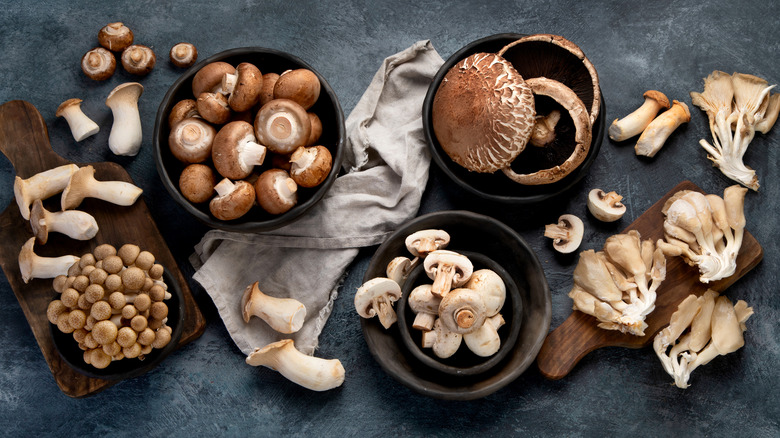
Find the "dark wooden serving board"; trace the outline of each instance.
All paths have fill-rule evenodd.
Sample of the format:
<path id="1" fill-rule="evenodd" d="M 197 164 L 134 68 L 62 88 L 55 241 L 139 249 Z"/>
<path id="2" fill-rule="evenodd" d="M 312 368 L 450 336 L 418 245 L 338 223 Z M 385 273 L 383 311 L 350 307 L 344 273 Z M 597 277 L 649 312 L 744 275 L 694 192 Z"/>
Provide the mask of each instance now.
<path id="1" fill-rule="evenodd" d="M 699 282 L 698 268 L 689 266 L 679 257 L 667 257 L 667 277 L 657 291 L 656 308 L 645 318 L 648 326 L 643 337 L 598 328 L 596 318 L 575 310 L 563 323 L 548 335 L 537 357 L 537 364 L 542 374 L 549 379 L 559 379 L 567 375 L 584 356 L 595 349 L 611 346 L 634 348 L 641 348 L 651 344 L 655 335 L 668 324 L 672 315 L 681 301 L 691 294 L 701 295 L 709 288 L 721 292 L 731 285 L 757 265 L 763 257 L 763 250 L 755 238 L 745 230 L 742 247 L 737 259 L 737 271 L 730 277 L 716 282 L 705 284 Z M 669 192 L 623 231 L 638 230 L 642 238 L 655 241 L 663 237 L 663 217 L 661 210 L 665 202 L 675 193 L 681 190 L 703 191 L 690 181 L 684 181 Z"/>
<path id="2" fill-rule="evenodd" d="M 205 321 L 193 298 L 188 285 L 161 235 L 142 196 L 132 206 L 122 207 L 98 200 L 86 199 L 78 209 L 94 215 L 100 229 L 95 237 L 88 241 L 77 241 L 58 234 L 51 234 L 46 245 L 35 245 L 35 252 L 41 256 L 80 255 L 91 251 L 100 244 L 108 243 L 118 247 L 126 243 L 133 243 L 154 254 L 158 262 L 164 265 L 179 283 L 184 297 L 184 326 L 178 347 L 197 339 L 204 331 Z M 95 393 L 117 382 L 86 377 L 70 368 L 61 358 L 53 345 L 46 313 L 47 305 L 56 295 L 52 289 L 52 281 L 48 279 L 33 279 L 26 285 L 22 280 L 18 264 L 18 253 L 24 242 L 33 235 L 28 221 L 22 218 L 16 203 L 13 199 L 0 217 L 0 264 L 58 385 L 65 394 L 72 397 L 83 397 Z M 10 161 L 19 177 L 25 179 L 39 172 L 70 163 L 52 151 L 45 122 L 35 107 L 25 101 L 11 101 L 0 106 L 0 150 Z M 91 163 L 96 170 L 96 179 L 132 182 L 128 173 L 115 162 Z M 45 207 L 51 211 L 59 211 L 59 195 L 44 202 Z"/>

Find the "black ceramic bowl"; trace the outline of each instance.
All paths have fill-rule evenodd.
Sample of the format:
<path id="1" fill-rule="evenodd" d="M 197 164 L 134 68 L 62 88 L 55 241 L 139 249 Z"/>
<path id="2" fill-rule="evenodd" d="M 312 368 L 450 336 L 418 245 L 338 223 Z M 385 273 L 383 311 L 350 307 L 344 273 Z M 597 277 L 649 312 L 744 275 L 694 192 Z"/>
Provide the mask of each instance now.
<path id="1" fill-rule="evenodd" d="M 486 37 L 468 44 L 448 58 L 434 77 L 423 102 L 423 128 L 426 141 L 435 163 L 457 186 L 476 197 L 496 202 L 511 204 L 528 204 L 544 201 L 565 192 L 584 177 L 598 154 L 603 138 L 605 127 L 604 115 L 606 111 L 602 93 L 599 115 L 592 126 L 592 141 L 587 155 L 583 162 L 567 176 L 554 183 L 542 185 L 522 185 L 512 181 L 500 171 L 491 174 L 471 172 L 456 163 L 444 152 L 434 133 L 432 118 L 432 105 L 438 88 L 447 72 L 462 59 L 479 52 L 496 53 L 509 43 L 516 41 L 526 35 L 511 33 L 504 33 Z M 549 52 L 551 57 L 563 56 L 556 49 Z M 545 53 L 536 53 L 537 57 Z M 511 62 L 514 58 L 507 58 Z"/>
<path id="2" fill-rule="evenodd" d="M 474 271 L 482 269 L 491 269 L 500 276 L 506 286 L 506 300 L 500 312 L 505 321 L 504 325 L 497 330 L 502 343 L 496 353 L 488 357 L 481 357 L 471 352 L 463 341 L 454 356 L 442 359 L 436 356 L 430 348 L 421 348 L 422 332 L 412 327 L 415 315 L 408 303 L 409 294 L 417 286 L 432 283 L 421 264 L 413 269 L 403 286 L 403 293 L 397 304 L 398 328 L 406 349 L 420 362 L 433 369 L 454 376 L 470 376 L 483 373 L 498 365 L 514 348 L 522 322 L 522 300 L 518 289 L 510 274 L 500 265 L 482 254 L 459 250 L 455 248 L 447 248 L 467 256 L 474 266 Z"/>
<path id="3" fill-rule="evenodd" d="M 50 324 L 50 331 L 54 345 L 64 362 L 76 371 L 88 377 L 109 380 L 121 380 L 138 376 L 149 371 L 159 364 L 163 359 L 176 349 L 182 334 L 185 314 L 183 295 L 179 284 L 166 268 L 163 278 L 172 297 L 164 302 L 168 305 L 168 320 L 167 325 L 172 328 L 171 339 L 167 345 L 160 349 L 155 349 L 142 360 L 136 358 L 132 359 L 127 358 L 117 361 L 113 361 L 107 368 L 99 369 L 85 363 L 83 357 L 83 352 L 78 346 L 72 335 L 61 332 L 56 325 Z"/>
<path id="4" fill-rule="evenodd" d="M 302 60 L 285 52 L 257 47 L 248 47 L 227 50 L 203 60 L 187 70 L 170 88 L 160 104 L 156 117 L 153 140 L 157 170 L 164 185 L 176 202 L 197 219 L 211 227 L 229 231 L 246 232 L 254 232 L 271 230 L 287 224 L 299 218 L 322 198 L 333 183 L 340 170 L 346 136 L 343 113 L 336 94 L 323 76 Z M 217 220 L 209 211 L 208 202 L 197 204 L 192 203 L 181 194 L 178 188 L 179 176 L 186 165 L 175 158 L 171 153 L 168 146 L 168 137 L 170 130 L 167 119 L 171 109 L 180 100 L 193 98 L 191 88 L 192 78 L 205 64 L 221 61 L 236 65 L 242 62 L 250 62 L 256 65 L 263 74 L 273 72 L 280 74 L 288 69 L 305 68 L 314 72 L 320 80 L 321 92 L 318 100 L 309 111 L 317 114 L 321 120 L 323 127 L 322 135 L 318 143 L 328 148 L 332 156 L 332 169 L 324 182 L 315 188 L 298 188 L 298 203 L 291 210 L 279 215 L 270 215 L 257 205 L 251 211 L 240 218 L 230 221 Z M 269 168 L 265 163 L 261 169 Z"/>
<path id="5" fill-rule="evenodd" d="M 505 359 L 485 373 L 458 378 L 432 370 L 413 356 L 405 346 L 396 324 L 385 330 L 376 318 L 361 320 L 362 331 L 370 352 L 383 370 L 404 385 L 422 394 L 440 399 L 469 400 L 484 397 L 498 390 L 513 381 L 526 370 L 535 359 L 549 330 L 551 318 L 551 299 L 549 287 L 538 259 L 533 251 L 519 234 L 501 222 L 487 216 L 467 211 L 441 211 L 420 216 L 400 226 L 377 250 L 371 260 L 364 276 L 364 281 L 386 275 L 386 266 L 394 257 L 407 254 L 404 238 L 415 231 L 432 228 L 446 230 L 451 236 L 451 247 L 459 250 L 487 255 L 509 273 L 519 292 L 522 303 L 522 319 L 517 340 Z"/>

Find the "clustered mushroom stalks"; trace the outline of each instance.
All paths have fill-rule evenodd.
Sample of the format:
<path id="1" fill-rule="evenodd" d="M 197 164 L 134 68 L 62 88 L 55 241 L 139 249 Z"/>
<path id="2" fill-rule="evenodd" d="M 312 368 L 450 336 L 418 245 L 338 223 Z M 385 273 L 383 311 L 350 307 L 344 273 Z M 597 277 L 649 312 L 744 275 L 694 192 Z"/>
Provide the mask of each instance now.
<path id="1" fill-rule="evenodd" d="M 245 358 L 247 364 L 253 366 L 264 366 L 277 371 L 290 381 L 313 391 L 324 391 L 335 388 L 343 384 L 345 376 L 344 367 L 338 359 L 323 359 L 304 354 L 297 350 L 292 339 L 285 339 L 273 343 L 261 348 L 257 348 Z"/>
<path id="2" fill-rule="evenodd" d="M 571 214 L 565 214 L 560 216 L 557 223 L 553 224 L 549 224 L 545 226 L 544 236 L 553 239 L 553 246 L 555 250 L 561 253 L 566 254 L 573 252 L 580 246 L 584 233 L 584 224 L 580 218 Z"/>
<path id="3" fill-rule="evenodd" d="M 573 301 L 573 308 L 598 319 L 598 327 L 609 330 L 616 330 L 638 336 L 643 336 L 647 325 L 644 318 L 655 309 L 656 291 L 666 277 L 666 259 L 663 251 L 650 240 L 642 241 L 639 232 L 632 230 L 627 233 L 610 236 L 606 241 L 602 251 L 587 250 L 580 253 L 579 261 L 573 272 L 574 284 L 568 295 Z"/>
<path id="4" fill-rule="evenodd" d="M 731 353 L 744 346 L 744 338 L 743 334 L 746 329 L 746 322 L 753 313 L 753 308 L 741 299 L 734 306 L 729 299 L 710 289 L 698 298 L 693 293 L 680 303 L 677 310 L 672 314 L 669 325 L 657 334 L 653 342 L 653 347 L 665 370 L 674 380 L 676 386 L 684 389 L 689 386 L 690 374 L 701 365 L 705 365 L 718 356 Z"/>
<path id="5" fill-rule="evenodd" d="M 769 86 L 766 80 L 750 74 L 735 73 L 731 75 L 721 71 L 715 71 L 704 79 L 704 92 L 691 92 L 692 103 L 707 113 L 712 139 L 712 143 L 702 139 L 699 143 L 708 152 L 708 157 L 725 176 L 757 192 L 759 186 L 758 179 L 753 169 L 745 165 L 743 161 L 744 154 L 757 131 L 766 134 L 776 122 L 780 108 L 780 93 L 769 94 L 774 85 Z"/>
<path id="6" fill-rule="evenodd" d="M 690 266 L 698 266 L 700 274 L 699 280 L 704 283 L 715 281 L 732 276 L 736 270 L 736 259 L 742 244 L 746 220 L 744 213 L 744 200 L 747 189 L 738 185 L 734 185 L 725 189 L 722 198 L 716 195 L 689 191 L 678 192 L 667 201 L 663 208 L 665 241 L 659 241 L 659 246 L 667 256 L 681 256 Z"/>

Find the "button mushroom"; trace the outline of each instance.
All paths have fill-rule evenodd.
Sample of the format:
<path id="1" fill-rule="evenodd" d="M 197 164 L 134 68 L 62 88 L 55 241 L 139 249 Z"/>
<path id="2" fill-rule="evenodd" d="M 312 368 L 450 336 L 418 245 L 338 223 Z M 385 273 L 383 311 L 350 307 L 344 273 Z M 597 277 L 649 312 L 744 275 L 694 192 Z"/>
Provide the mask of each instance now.
<path id="1" fill-rule="evenodd" d="M 254 204 L 255 196 L 255 190 L 251 183 L 241 180 L 234 183 L 226 178 L 219 182 L 214 188 L 218 195 L 210 201 L 209 206 L 210 212 L 218 219 L 227 221 L 237 219 L 249 212 Z"/>
<path id="2" fill-rule="evenodd" d="M 577 249 L 581 243 L 584 232 L 584 224 L 577 216 L 570 214 L 565 214 L 560 216 L 556 224 L 550 224 L 545 226 L 544 236 L 553 239 L 553 247 L 559 252 L 565 254 L 571 253 Z"/>
<path id="3" fill-rule="evenodd" d="M 460 346 L 464 335 L 447 330 L 440 318 L 435 320 L 432 330 L 423 332 L 421 342 L 423 348 L 431 348 L 436 356 L 443 359 L 449 358 L 456 353 Z"/>
<path id="4" fill-rule="evenodd" d="M 462 334 L 472 333 L 480 328 L 484 323 L 488 316 L 486 307 L 480 293 L 467 288 L 458 288 L 451 291 L 442 298 L 439 308 L 439 318 L 447 329 L 452 332 Z"/>
<path id="5" fill-rule="evenodd" d="M 486 316 L 492 317 L 499 313 L 503 306 L 506 298 L 506 286 L 502 278 L 496 272 L 489 269 L 481 269 L 474 272 L 469 280 L 464 287 L 475 291 L 480 294 L 486 308 Z"/>
<path id="6" fill-rule="evenodd" d="M 72 174 L 79 170 L 78 166 L 74 164 L 68 164 L 41 172 L 26 179 L 16 176 L 14 183 L 14 194 L 21 216 L 26 220 L 30 220 L 30 205 L 37 199 L 44 200 L 63 191 L 67 186 Z"/>
<path id="7" fill-rule="evenodd" d="M 312 107 L 318 99 L 321 89 L 321 85 L 319 80 L 315 73 L 310 70 L 301 68 L 283 72 L 275 83 L 273 91 L 275 99 L 289 99 L 294 101 L 300 105 L 306 110 Z"/>
<path id="8" fill-rule="evenodd" d="M 99 181 L 94 178 L 95 169 L 90 165 L 81 168 L 72 175 L 68 184 L 63 191 L 61 198 L 61 206 L 62 210 L 70 210 L 75 208 L 80 205 L 84 198 L 97 198 L 117 205 L 126 206 L 132 205 L 142 193 L 142 189 L 130 183 L 122 181 Z"/>
<path id="9" fill-rule="evenodd" d="M 124 69 L 131 74 L 143 76 L 149 74 L 153 69 L 156 63 L 156 57 L 152 49 L 147 46 L 135 44 L 129 46 L 122 51 L 121 60 Z"/>
<path id="10" fill-rule="evenodd" d="M 265 366 L 276 371 L 289 380 L 308 389 L 315 391 L 324 391 L 338 387 L 343 383 L 345 376 L 345 371 L 341 362 L 337 359 L 328 360 L 306 355 L 300 352 L 295 348 L 293 340 L 285 339 L 254 350 L 246 359 L 247 364 L 253 366 Z"/>
<path id="11" fill-rule="evenodd" d="M 424 284 L 414 288 L 410 293 L 408 299 L 408 304 L 416 316 L 412 324 L 412 327 L 419 330 L 432 330 L 439 312 L 440 298 L 435 296 L 431 292 L 431 285 Z"/>
<path id="12" fill-rule="evenodd" d="M 135 156 L 140 149 L 142 138 L 142 127 L 137 103 L 144 89 L 140 83 L 133 82 L 122 84 L 113 89 L 104 102 L 112 111 L 114 119 L 108 141 L 109 148 L 115 155 Z"/>
<path id="13" fill-rule="evenodd" d="M 225 178 L 236 180 L 247 178 L 255 168 L 263 163 L 266 153 L 266 147 L 257 143 L 252 125 L 242 121 L 234 121 L 223 126 L 218 132 L 214 138 L 212 149 L 212 160 L 217 172 Z"/>
<path id="14" fill-rule="evenodd" d="M 435 250 L 428 254 L 424 261 L 424 267 L 427 274 L 430 279 L 434 280 L 432 287 L 432 293 L 436 296 L 443 298 L 447 295 L 452 288 L 456 288 L 465 284 L 470 278 L 473 272 L 473 265 L 469 259 L 463 255 L 452 251 L 444 250 Z"/>
<path id="15" fill-rule="evenodd" d="M 654 157 L 658 151 L 662 148 L 669 136 L 682 124 L 690 121 L 690 113 L 687 105 L 683 102 L 673 100 L 672 107 L 653 120 L 642 133 L 635 147 L 635 154 L 643 156 Z"/>
<path id="16" fill-rule="evenodd" d="M 644 93 L 644 103 L 637 109 L 622 119 L 615 119 L 609 128 L 609 136 L 612 140 L 620 142 L 628 139 L 642 133 L 661 110 L 670 108 L 669 99 L 661 92 L 654 90 L 649 90 Z"/>
<path id="17" fill-rule="evenodd" d="M 84 54 L 81 60 L 81 68 L 85 75 L 91 79 L 98 81 L 103 81 L 108 79 L 114 74 L 116 67 L 116 60 L 113 54 L 109 51 L 101 47 L 97 47 Z"/>
<path id="18" fill-rule="evenodd" d="M 288 99 L 275 99 L 261 107 L 255 118 L 254 129 L 259 142 L 275 153 L 286 154 L 292 153 L 298 147 L 305 146 L 308 141 L 311 130 L 311 122 L 305 109 L 295 102 Z"/>
<path id="19" fill-rule="evenodd" d="M 176 124 L 185 119 L 190 117 L 201 118 L 197 111 L 197 102 L 193 99 L 183 99 L 175 104 L 171 110 L 168 117 L 169 127 L 173 128 Z"/>
<path id="20" fill-rule="evenodd" d="M 168 145 L 173 156 L 185 163 L 200 163 L 211 157 L 213 145 L 217 132 L 213 126 L 199 118 L 194 118 L 190 117 L 185 119 L 173 126 L 168 137 Z"/>
<path id="21" fill-rule="evenodd" d="M 262 173 L 255 182 L 254 186 L 258 204 L 267 212 L 271 214 L 281 214 L 291 209 L 297 202 L 297 185 L 293 179 L 284 170 L 278 169 L 269 169 Z"/>
<path id="22" fill-rule="evenodd" d="M 270 296 L 265 294 L 259 289 L 258 282 L 256 282 L 246 288 L 241 300 L 242 317 L 247 324 L 252 316 L 256 316 L 263 320 L 272 328 L 281 333 L 288 334 L 297 332 L 303 325 L 306 315 L 306 308 L 300 301 L 290 298 L 279 298 Z"/>
<path id="23" fill-rule="evenodd" d="M 34 247 L 35 237 L 32 237 L 25 242 L 20 251 L 18 258 L 19 267 L 24 283 L 28 283 L 31 279 L 40 278 L 54 278 L 60 275 L 66 275 L 71 267 L 79 261 L 79 257 L 68 255 L 57 257 L 42 257 L 35 254 Z"/>
<path id="24" fill-rule="evenodd" d="M 354 298 L 354 303 L 357 313 L 364 318 L 370 318 L 377 316 L 382 326 L 387 329 L 397 321 L 397 316 L 393 308 L 394 303 L 401 297 L 401 288 L 396 282 L 388 278 L 378 277 L 368 281 L 361 286 L 357 291 Z"/>
<path id="25" fill-rule="evenodd" d="M 44 244 L 47 242 L 49 232 L 56 232 L 64 234 L 73 239 L 80 240 L 88 240 L 94 237 L 98 231 L 98 224 L 93 216 L 83 211 L 71 210 L 59 212 L 50 212 L 44 208 L 41 200 L 36 200 L 33 204 L 30 221 L 31 227 L 36 238 L 39 243 Z"/>
<path id="26" fill-rule="evenodd" d="M 77 98 L 73 98 L 65 101 L 59 105 L 55 114 L 56 117 L 64 117 L 69 126 L 74 139 L 78 142 L 99 132 L 99 126 L 87 116 L 83 112 L 80 107 L 82 100 Z"/>
<path id="27" fill-rule="evenodd" d="M 193 76 L 192 87 L 193 96 L 196 97 L 205 92 L 217 92 L 221 90 L 222 80 L 225 74 L 230 74 L 234 73 L 235 69 L 231 64 L 220 61 L 216 61 L 208 64 L 204 66 Z"/>
<path id="28" fill-rule="evenodd" d="M 317 186 L 325 180 L 331 171 L 332 159 L 330 152 L 326 147 L 319 145 L 308 147 L 298 147 L 293 153 L 290 158 L 291 166 L 290 174 L 293 179 L 299 186 L 309 188 Z"/>
<path id="29" fill-rule="evenodd" d="M 481 357 L 489 357 L 496 353 L 500 348 L 501 344 L 501 340 L 497 330 L 499 328 L 495 324 L 499 325 L 503 322 L 503 318 L 488 318 L 477 330 L 463 335 L 463 340 L 470 351 Z"/>
<path id="30" fill-rule="evenodd" d="M 598 219 L 605 222 L 613 222 L 618 220 L 626 213 L 626 206 L 620 202 L 623 197 L 614 191 L 607 193 L 600 189 L 592 189 L 588 195 L 587 206 L 592 215 Z"/>
<path id="31" fill-rule="evenodd" d="M 112 22 L 101 28 L 98 34 L 98 41 L 100 45 L 113 52 L 120 52 L 132 44 L 134 37 L 132 30 L 130 29 L 121 22 Z"/>
<path id="32" fill-rule="evenodd" d="M 216 92 L 204 92 L 197 96 L 197 110 L 201 117 L 211 123 L 216 124 L 224 124 L 230 120 L 231 113 L 227 97 L 223 94 Z"/>
<path id="33" fill-rule="evenodd" d="M 196 62 L 198 53 L 196 47 L 190 43 L 182 42 L 174 45 L 169 52 L 170 61 L 176 66 L 182 68 L 186 68 L 191 66 Z"/>
<path id="34" fill-rule="evenodd" d="M 259 102 L 263 78 L 261 71 L 253 64 L 247 62 L 243 62 L 238 65 L 233 73 L 225 74 L 222 80 L 222 92 L 229 95 L 228 102 L 229 107 L 234 111 L 239 112 L 248 111 Z"/>
<path id="35" fill-rule="evenodd" d="M 424 229 L 411 234 L 405 239 L 405 246 L 410 253 L 416 257 L 426 257 L 430 252 L 446 248 L 450 241 L 450 236 L 446 231 L 437 229 Z"/>
<path id="36" fill-rule="evenodd" d="M 212 196 L 216 182 L 215 174 L 210 167 L 202 164 L 191 164 L 182 171 L 179 180 L 179 188 L 183 196 L 191 202 L 196 203 L 200 203 L 208 201 Z"/>

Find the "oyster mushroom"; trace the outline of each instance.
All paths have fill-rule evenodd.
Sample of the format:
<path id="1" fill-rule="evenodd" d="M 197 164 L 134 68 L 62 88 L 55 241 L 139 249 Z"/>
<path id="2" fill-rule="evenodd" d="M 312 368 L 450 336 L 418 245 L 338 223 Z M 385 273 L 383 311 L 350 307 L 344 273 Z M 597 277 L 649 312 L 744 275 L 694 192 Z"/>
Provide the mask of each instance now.
<path id="1" fill-rule="evenodd" d="M 55 114 L 56 117 L 64 117 L 69 126 L 74 139 L 78 142 L 99 132 L 99 127 L 96 123 L 83 113 L 80 107 L 82 100 L 77 98 L 73 98 L 65 101 L 59 105 Z"/>
<path id="2" fill-rule="evenodd" d="M 17 175 L 14 182 L 14 194 L 21 216 L 26 220 L 30 220 L 30 206 L 36 199 L 45 200 L 63 191 L 67 186 L 70 180 L 72 174 L 79 170 L 78 166 L 74 164 L 67 164 L 44 171 L 34 175 L 26 179 L 23 179 Z"/>
<path id="3" fill-rule="evenodd" d="M 285 339 L 254 350 L 246 359 L 247 364 L 253 366 L 265 366 L 276 371 L 289 380 L 308 389 L 316 391 L 325 391 L 339 386 L 344 382 L 345 371 L 341 362 L 337 359 L 327 360 L 306 355 L 300 352 L 295 347 L 292 339 Z"/>
<path id="4" fill-rule="evenodd" d="M 124 69 L 131 74 L 143 76 L 149 74 L 153 69 L 156 63 L 156 57 L 152 49 L 146 46 L 134 44 L 129 46 L 122 51 L 121 60 Z"/>
<path id="5" fill-rule="evenodd" d="M 100 45 L 109 50 L 115 52 L 120 52 L 132 44 L 134 39 L 134 35 L 131 29 L 130 29 L 121 22 L 112 22 L 101 28 L 98 34 L 98 41 Z"/>
<path id="6" fill-rule="evenodd" d="M 612 140 L 620 142 L 628 139 L 642 133 L 657 115 L 659 111 L 670 108 L 669 99 L 661 92 L 654 90 L 649 90 L 644 93 L 644 103 L 637 109 L 622 119 L 615 119 L 609 128 L 609 136 Z"/>
<path id="7" fill-rule="evenodd" d="M 169 54 L 170 61 L 177 67 L 184 68 L 192 66 L 197 60 L 198 53 L 196 48 L 192 43 L 180 42 L 171 47 Z"/>
<path id="8" fill-rule="evenodd" d="M 192 84 L 192 90 L 193 94 L 196 98 L 205 92 L 217 92 L 221 91 L 222 80 L 225 74 L 231 74 L 235 72 L 235 67 L 228 63 L 220 61 L 216 61 L 203 66 L 193 77 Z"/>
<path id="9" fill-rule="evenodd" d="M 471 333 L 477 331 L 485 322 L 488 317 L 486 307 L 480 293 L 467 288 L 458 288 L 451 291 L 442 298 L 439 307 L 439 318 L 446 329 L 454 333 L 463 334 Z"/>
<path id="10" fill-rule="evenodd" d="M 618 220 L 626 213 L 626 206 L 620 202 L 623 197 L 614 191 L 607 193 L 600 189 L 592 189 L 588 195 L 587 206 L 592 215 L 603 222 L 613 222 Z"/>
<path id="11" fill-rule="evenodd" d="M 662 148 L 669 136 L 682 124 L 690 121 L 690 111 L 685 103 L 673 100 L 672 107 L 653 120 L 645 129 L 639 139 L 635 147 L 636 155 L 654 157 L 658 151 Z"/>
<path id="12" fill-rule="evenodd" d="M 302 146 L 297 148 L 290 157 L 291 167 L 290 174 L 293 179 L 299 186 L 309 188 L 318 186 L 326 179 L 330 172 L 332 167 L 332 158 L 330 152 L 326 147 L 320 145 L 307 147 Z"/>
<path id="13" fill-rule="evenodd" d="M 137 103 L 144 89 L 140 83 L 132 82 L 122 84 L 113 89 L 104 102 L 112 111 L 114 119 L 108 141 L 109 148 L 115 155 L 136 156 L 139 150 L 142 140 L 142 127 Z"/>
<path id="14" fill-rule="evenodd" d="M 279 298 L 270 296 L 265 294 L 259 289 L 258 282 L 256 282 L 246 288 L 241 300 L 242 317 L 247 324 L 252 316 L 256 316 L 263 320 L 272 328 L 281 333 L 288 334 L 297 332 L 303 325 L 306 315 L 306 308 L 300 301 L 290 298 Z"/>
<path id="15" fill-rule="evenodd" d="M 565 214 L 560 216 L 556 224 L 550 224 L 545 226 L 544 236 L 553 239 L 553 247 L 559 252 L 565 254 L 571 253 L 577 249 L 581 243 L 584 232 L 584 225 L 581 219 L 574 215 L 570 214 Z"/>
<path id="16" fill-rule="evenodd" d="M 208 159 L 212 154 L 212 149 L 217 133 L 214 127 L 205 121 L 199 118 L 190 117 L 185 119 L 174 125 L 169 134 L 168 143 L 171 152 L 173 156 L 184 163 L 201 163 Z"/>
<path id="17" fill-rule="evenodd" d="M 249 123 L 241 121 L 234 121 L 225 125 L 219 130 L 214 138 L 211 154 L 213 163 L 218 173 L 224 177 L 235 180 L 247 178 L 255 168 L 263 163 L 266 153 L 266 147 L 257 143 L 254 133 L 253 126 Z"/>
<path id="18" fill-rule="evenodd" d="M 37 241 L 41 244 L 47 243 L 49 232 L 55 232 L 64 234 L 73 239 L 80 240 L 88 240 L 94 237 L 98 231 L 98 225 L 94 217 L 88 213 L 82 211 L 72 210 L 57 212 L 50 212 L 44 208 L 41 200 L 36 200 L 31 211 L 30 224 Z"/>
<path id="19" fill-rule="evenodd" d="M 233 73 L 225 74 L 222 80 L 222 92 L 229 95 L 228 102 L 229 107 L 234 111 L 239 112 L 247 111 L 253 107 L 259 102 L 263 78 L 261 71 L 254 64 L 243 62 L 238 65 Z"/>
<path id="20" fill-rule="evenodd" d="M 89 165 L 79 169 L 72 174 L 68 184 L 63 191 L 61 198 L 61 206 L 62 210 L 70 210 L 75 208 L 80 205 L 84 198 L 97 198 L 117 205 L 126 206 L 132 205 L 142 193 L 142 189 L 130 183 L 122 181 L 99 181 L 94 178 L 95 168 Z"/>
<path id="21" fill-rule="evenodd" d="M 290 210 L 297 202 L 297 185 L 293 179 L 283 169 L 269 169 L 262 173 L 255 182 L 254 186 L 258 204 L 267 212 L 271 214 L 281 214 Z"/>
<path id="22" fill-rule="evenodd" d="M 456 353 L 460 346 L 464 335 L 447 330 L 440 318 L 435 320 L 432 330 L 423 332 L 421 343 L 423 348 L 431 348 L 436 356 L 443 359 L 449 358 Z"/>
<path id="23" fill-rule="evenodd" d="M 54 278 L 60 275 L 66 275 L 71 267 L 79 261 L 79 257 L 68 255 L 57 257 L 46 257 L 38 256 L 34 251 L 35 237 L 30 237 L 22 247 L 19 254 L 18 259 L 19 266 L 23 281 L 26 285 L 31 279 L 40 278 Z"/>
<path id="24" fill-rule="evenodd" d="M 305 146 L 309 138 L 311 130 L 311 124 L 306 110 L 297 103 L 288 99 L 275 99 L 261 107 L 255 118 L 254 126 L 256 135 L 259 142 L 267 147 L 270 151 L 281 154 L 287 154 L 291 153 L 300 146 Z"/>
<path id="25" fill-rule="evenodd" d="M 378 277 L 370 280 L 363 284 L 357 291 L 354 298 L 354 303 L 357 313 L 364 318 L 370 318 L 377 316 L 382 326 L 387 329 L 397 321 L 397 316 L 393 308 L 394 303 L 401 297 L 401 288 L 396 282 L 388 278 Z"/>
<path id="26" fill-rule="evenodd" d="M 218 219 L 227 221 L 237 219 L 249 212 L 254 204 L 255 196 L 255 190 L 252 184 L 242 180 L 233 182 L 227 178 L 223 178 L 214 188 L 218 195 L 209 202 L 209 211 Z"/>
<path id="27" fill-rule="evenodd" d="M 91 79 L 98 81 L 103 81 L 108 79 L 114 74 L 116 67 L 116 60 L 113 54 L 109 51 L 102 47 L 98 47 L 92 49 L 83 55 L 81 62 L 81 68 L 85 75 Z"/>
<path id="28" fill-rule="evenodd" d="M 307 69 L 301 68 L 283 72 L 275 82 L 273 90 L 274 99 L 289 99 L 294 101 L 307 110 L 315 104 L 320 94 L 321 86 L 319 79 L 313 71 Z"/>
<path id="29" fill-rule="evenodd" d="M 408 299 L 408 304 L 416 316 L 412 324 L 412 327 L 419 330 L 432 330 L 436 319 L 438 315 L 441 298 L 434 296 L 431 292 L 431 285 L 424 284 L 414 288 L 410 293 Z"/>
<path id="30" fill-rule="evenodd" d="M 457 288 L 465 284 L 470 278 L 473 272 L 473 265 L 469 259 L 463 255 L 452 251 L 444 250 L 436 250 L 431 252 L 425 257 L 423 265 L 428 277 L 434 281 L 432 287 L 432 293 L 436 296 L 442 298 L 448 295 L 452 288 Z"/>

